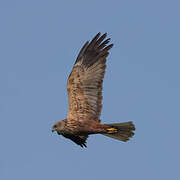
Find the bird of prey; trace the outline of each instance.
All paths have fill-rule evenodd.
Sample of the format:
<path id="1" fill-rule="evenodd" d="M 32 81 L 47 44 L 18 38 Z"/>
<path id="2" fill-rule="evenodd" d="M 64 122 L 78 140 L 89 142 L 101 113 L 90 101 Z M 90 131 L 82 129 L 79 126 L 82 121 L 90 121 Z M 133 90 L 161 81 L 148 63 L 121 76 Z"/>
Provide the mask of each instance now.
<path id="1" fill-rule="evenodd" d="M 111 39 L 109 38 L 106 39 L 107 34 L 106 33 L 102 35 L 99 33 L 89 42 L 87 41 L 81 49 L 73 67 L 72 71 L 69 76 L 67 83 L 67 87 L 69 102 L 69 109 L 68 114 L 66 119 L 56 122 L 52 128 L 52 132 L 56 131 L 58 134 L 70 139 L 71 140 L 82 147 L 87 147 L 86 142 L 88 135 L 95 134 L 100 134 L 114 138 L 125 142 L 129 140 L 134 134 L 135 127 L 132 122 L 128 122 L 109 124 L 102 124 L 100 118 L 102 107 L 102 87 L 106 66 L 106 60 L 109 53 L 108 51 L 113 47 L 113 44 L 107 45 Z"/>

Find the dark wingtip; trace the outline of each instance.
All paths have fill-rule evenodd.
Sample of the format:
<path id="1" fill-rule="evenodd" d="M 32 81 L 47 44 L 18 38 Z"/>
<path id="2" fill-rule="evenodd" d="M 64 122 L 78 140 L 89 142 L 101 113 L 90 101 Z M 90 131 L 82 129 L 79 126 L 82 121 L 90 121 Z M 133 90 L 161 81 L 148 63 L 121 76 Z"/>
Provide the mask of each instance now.
<path id="1" fill-rule="evenodd" d="M 107 33 L 105 33 L 99 38 L 105 39 L 107 37 Z"/>
<path id="2" fill-rule="evenodd" d="M 108 51 L 112 48 L 114 44 L 112 44 L 108 45 L 105 49 L 104 47 L 104 50 Z"/>
<path id="3" fill-rule="evenodd" d="M 92 40 L 91 42 L 96 41 L 97 41 L 98 37 L 99 38 L 101 34 L 99 31 Z"/>
<path id="4" fill-rule="evenodd" d="M 75 64 L 80 60 L 83 58 L 83 65 L 87 68 L 91 66 L 97 61 L 100 59 L 105 58 L 108 56 L 109 52 L 108 52 L 113 46 L 113 44 L 108 45 L 109 41 L 110 43 L 110 38 L 107 38 L 106 40 L 107 34 L 108 33 L 104 33 L 102 36 L 100 32 L 98 32 L 95 36 L 90 42 L 90 43 L 87 42 L 83 47 L 80 52 L 76 61 Z"/>
<path id="5" fill-rule="evenodd" d="M 83 144 L 79 144 L 83 149 L 84 147 L 87 148 L 87 146 L 84 142 Z"/>

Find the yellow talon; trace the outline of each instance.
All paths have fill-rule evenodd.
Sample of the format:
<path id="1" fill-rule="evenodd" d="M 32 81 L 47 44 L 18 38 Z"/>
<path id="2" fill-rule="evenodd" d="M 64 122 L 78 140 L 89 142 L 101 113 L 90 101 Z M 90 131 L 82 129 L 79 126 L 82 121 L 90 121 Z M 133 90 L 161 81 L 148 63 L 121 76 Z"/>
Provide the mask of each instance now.
<path id="1" fill-rule="evenodd" d="M 117 133 L 118 132 L 116 128 L 110 128 L 106 130 L 109 132 L 106 132 L 110 134 Z"/>

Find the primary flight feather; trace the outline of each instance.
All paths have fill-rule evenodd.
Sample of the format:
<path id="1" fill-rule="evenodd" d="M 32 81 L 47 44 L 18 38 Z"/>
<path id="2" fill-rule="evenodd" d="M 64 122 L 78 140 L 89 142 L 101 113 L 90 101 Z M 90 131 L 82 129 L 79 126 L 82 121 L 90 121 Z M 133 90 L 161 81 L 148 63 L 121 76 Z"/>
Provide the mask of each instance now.
<path id="1" fill-rule="evenodd" d="M 67 87 L 69 102 L 69 109 L 67 118 L 63 120 L 56 122 L 54 126 L 52 127 L 52 131 L 57 131 L 58 134 L 70 139 L 74 142 L 82 147 L 86 147 L 86 142 L 88 135 L 93 134 L 101 134 L 123 141 L 129 140 L 134 134 L 135 127 L 132 122 L 119 123 L 113 124 L 102 124 L 100 118 L 102 107 L 102 88 L 103 82 L 106 66 L 106 59 L 109 53 L 108 51 L 113 47 L 113 44 L 108 45 L 110 38 L 106 39 L 107 34 L 106 33 L 101 36 L 99 32 L 92 40 L 91 42 L 86 42 L 82 48 L 76 60 L 67 82 Z"/>

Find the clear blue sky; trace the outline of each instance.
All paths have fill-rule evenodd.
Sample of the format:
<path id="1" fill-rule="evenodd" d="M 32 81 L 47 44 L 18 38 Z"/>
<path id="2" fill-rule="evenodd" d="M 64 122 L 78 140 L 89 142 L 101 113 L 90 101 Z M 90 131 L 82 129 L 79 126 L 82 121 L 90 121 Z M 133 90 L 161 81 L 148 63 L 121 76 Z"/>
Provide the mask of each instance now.
<path id="1" fill-rule="evenodd" d="M 180 179 L 179 175 L 180 157 L 180 39 L 180 0 L 153 0 L 149 1 L 143 0 L 96 1 L 40 0 L 0 0 L 0 7 L 0 179 L 5 180 L 17 179 L 18 180 L 80 179 L 93 180 L 102 179 L 145 180 L 160 179 L 167 180 L 171 179 L 176 180 Z M 108 58 L 107 69 L 104 83 L 102 121 L 106 123 L 120 122 L 133 120 L 137 128 L 135 136 L 131 141 L 124 143 L 99 135 L 90 137 L 87 144 L 89 148 L 83 149 L 62 137 L 51 133 L 51 126 L 58 120 L 64 119 L 67 114 L 68 106 L 66 88 L 66 82 L 76 57 L 84 42 L 91 39 L 98 31 L 107 32 L 114 45 Z"/>

